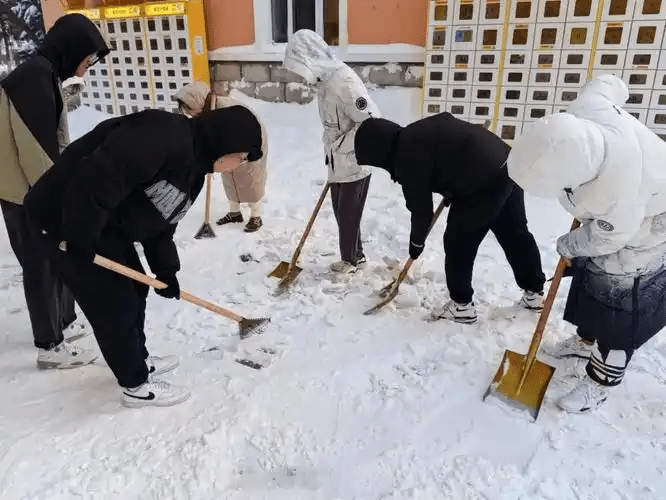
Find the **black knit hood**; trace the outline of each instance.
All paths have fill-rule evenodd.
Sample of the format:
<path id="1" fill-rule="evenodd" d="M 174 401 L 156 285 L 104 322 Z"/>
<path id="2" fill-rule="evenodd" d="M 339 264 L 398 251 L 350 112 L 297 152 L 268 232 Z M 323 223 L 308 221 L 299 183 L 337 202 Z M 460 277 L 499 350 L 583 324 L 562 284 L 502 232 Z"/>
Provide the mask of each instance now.
<path id="1" fill-rule="evenodd" d="M 101 34 L 92 21 L 80 14 L 67 14 L 58 19 L 46 35 L 39 49 L 39 53 L 51 62 L 60 80 L 63 81 L 74 76 L 77 68 L 86 57 L 92 54 L 102 60 L 110 51 Z"/>
<path id="2" fill-rule="evenodd" d="M 368 165 L 381 168 L 389 172 L 392 180 L 396 181 L 393 163 L 393 159 L 398 142 L 400 132 L 404 127 L 391 121 L 380 118 L 369 118 L 362 123 L 355 136 L 355 152 L 357 161 L 359 165 Z"/>
<path id="3" fill-rule="evenodd" d="M 257 119 L 250 110 L 242 106 L 232 106 L 205 113 L 191 120 L 195 129 L 195 153 L 199 162 L 205 165 L 212 173 L 214 161 L 225 155 L 235 153 L 248 153 L 248 161 L 252 162 L 258 160 L 263 156 L 261 127 Z"/>

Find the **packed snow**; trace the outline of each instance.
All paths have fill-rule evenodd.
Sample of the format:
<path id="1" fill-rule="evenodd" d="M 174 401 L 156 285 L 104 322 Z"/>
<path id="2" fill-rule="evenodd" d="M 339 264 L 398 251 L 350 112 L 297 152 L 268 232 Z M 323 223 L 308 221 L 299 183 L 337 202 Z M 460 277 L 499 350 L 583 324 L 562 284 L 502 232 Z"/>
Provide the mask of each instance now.
<path id="1" fill-rule="evenodd" d="M 170 301 L 150 294 L 147 315 L 148 347 L 153 354 L 179 354 L 182 365 L 164 378 L 192 389 L 192 399 L 173 408 L 122 408 L 115 380 L 101 359 L 91 366 L 69 371 L 37 371 L 20 272 L 3 228 L 0 232 L 0 301 L 5 304 L 0 331 L 0 499 L 124 499 L 270 500 L 545 499 L 664 499 L 666 488 L 666 336 L 656 336 L 635 355 L 622 386 L 612 389 L 607 405 L 589 415 L 568 415 L 553 402 L 575 385 L 582 363 L 559 361 L 540 354 L 542 360 L 557 367 L 538 420 L 534 423 L 493 401 L 481 401 L 506 348 L 525 354 L 538 316 L 515 306 L 521 295 L 499 246 L 490 234 L 480 249 L 473 277 L 480 320 L 474 326 L 424 321 L 430 310 L 447 300 L 442 242 L 445 212 L 431 235 L 425 251 L 395 301 L 373 317 L 361 313 L 378 299 L 374 293 L 392 280 L 407 256 L 409 217 L 400 190 L 383 171 L 374 171 L 362 226 L 368 265 L 350 279 L 334 280 L 327 268 L 338 257 L 337 231 L 329 199 L 325 203 L 301 255 L 302 273 L 290 293 L 274 297 L 277 280 L 266 275 L 281 261 L 290 259 L 327 177 L 316 106 L 255 101 L 235 91 L 267 124 L 269 135 L 269 173 L 263 227 L 255 234 L 244 233 L 240 224 L 215 228 L 216 239 L 193 240 L 204 218 L 203 194 L 179 226 L 176 236 L 182 262 L 181 288 L 249 317 L 271 317 L 271 326 L 263 335 L 239 342 L 236 323 L 183 301 Z M 556 264 L 555 240 L 570 227 L 570 218 L 556 203 L 527 198 L 529 222 L 540 246 L 545 272 L 551 276 Z M 384 89 L 372 93 L 386 118 L 405 124 L 420 117 L 420 90 Z M 543 340 L 550 344 L 573 333 L 573 328 L 561 320 L 568 282 L 564 280 Z M 105 116 L 83 107 L 70 115 L 72 135 L 77 138 Z M 234 362 L 260 348 L 277 351 L 270 365 L 259 371 Z M 224 216 L 227 207 L 220 179 L 214 181 L 213 218 Z M 91 335 L 81 345 L 98 349 Z"/>

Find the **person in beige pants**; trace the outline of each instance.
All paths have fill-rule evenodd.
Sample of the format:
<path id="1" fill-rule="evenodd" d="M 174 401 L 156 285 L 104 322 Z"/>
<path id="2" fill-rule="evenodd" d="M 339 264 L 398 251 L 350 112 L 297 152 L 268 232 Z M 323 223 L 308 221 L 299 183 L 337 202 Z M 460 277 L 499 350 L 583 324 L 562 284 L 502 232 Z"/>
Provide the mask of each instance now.
<path id="1" fill-rule="evenodd" d="M 229 212 L 217 221 L 218 226 L 230 223 L 240 223 L 244 221 L 240 208 L 241 203 L 248 203 L 251 212 L 250 218 L 245 227 L 245 232 L 256 232 L 263 224 L 261 214 L 262 202 L 265 192 L 266 176 L 267 142 L 265 126 L 260 121 L 262 133 L 262 145 L 263 157 L 257 161 L 248 163 L 232 172 L 224 173 L 222 177 L 223 184 L 229 203 Z M 240 102 L 228 96 L 214 95 L 207 84 L 196 81 L 180 89 L 175 97 L 183 113 L 188 116 L 193 117 L 207 111 L 236 105 L 245 106 Z"/>

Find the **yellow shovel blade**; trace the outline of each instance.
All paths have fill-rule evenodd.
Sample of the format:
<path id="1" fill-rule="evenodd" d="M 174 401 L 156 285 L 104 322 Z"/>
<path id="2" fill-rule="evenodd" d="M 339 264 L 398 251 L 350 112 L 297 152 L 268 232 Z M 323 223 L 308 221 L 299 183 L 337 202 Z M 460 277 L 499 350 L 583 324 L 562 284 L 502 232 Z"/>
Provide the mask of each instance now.
<path id="1" fill-rule="evenodd" d="M 269 275 L 269 277 L 275 277 L 281 279 L 285 278 L 288 274 L 289 268 L 290 263 L 283 261 L 281 261 L 278 265 Z M 302 270 L 299 266 L 294 266 L 293 272 L 296 274 L 300 273 Z"/>
<path id="2" fill-rule="evenodd" d="M 526 356 L 517 353 L 512 351 L 506 350 L 498 371 L 483 397 L 483 401 L 491 394 L 515 408 L 527 411 L 535 421 L 538 416 L 548 385 L 554 373 L 555 368 L 537 360 L 534 361 L 520 390 L 518 389 L 523 373 Z"/>

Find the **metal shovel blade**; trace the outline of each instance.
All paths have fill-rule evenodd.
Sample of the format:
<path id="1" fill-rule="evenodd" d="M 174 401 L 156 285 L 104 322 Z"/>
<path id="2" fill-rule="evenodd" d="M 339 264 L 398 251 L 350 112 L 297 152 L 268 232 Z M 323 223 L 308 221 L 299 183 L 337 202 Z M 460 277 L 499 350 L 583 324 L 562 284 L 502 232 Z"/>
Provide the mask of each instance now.
<path id="1" fill-rule="evenodd" d="M 394 281 L 389 285 L 380 291 L 379 296 L 383 298 L 374 306 L 363 313 L 365 315 L 371 315 L 377 312 L 392 301 L 397 295 L 399 290 L 399 286 Z"/>
<path id="2" fill-rule="evenodd" d="M 215 238 L 216 236 L 212 228 L 209 223 L 204 223 L 194 237 L 195 239 L 210 238 Z"/>
<path id="3" fill-rule="evenodd" d="M 535 359 L 522 385 L 519 389 L 520 382 L 524 372 L 526 356 L 517 353 L 509 350 L 505 350 L 504 356 L 495 376 L 483 397 L 484 402 L 489 395 L 493 395 L 514 408 L 525 411 L 536 421 L 547 389 L 556 368 Z"/>
<path id="4" fill-rule="evenodd" d="M 289 262 L 281 261 L 278 265 L 269 275 L 269 277 L 275 277 L 281 279 L 285 278 L 288 275 L 290 263 Z M 296 275 L 302 271 L 301 267 L 294 266 L 292 271 L 295 272 Z"/>
<path id="5" fill-rule="evenodd" d="M 251 336 L 262 334 L 268 326 L 270 322 L 270 318 L 265 318 L 253 319 L 243 318 L 239 323 L 239 335 L 240 339 L 245 339 Z"/>

